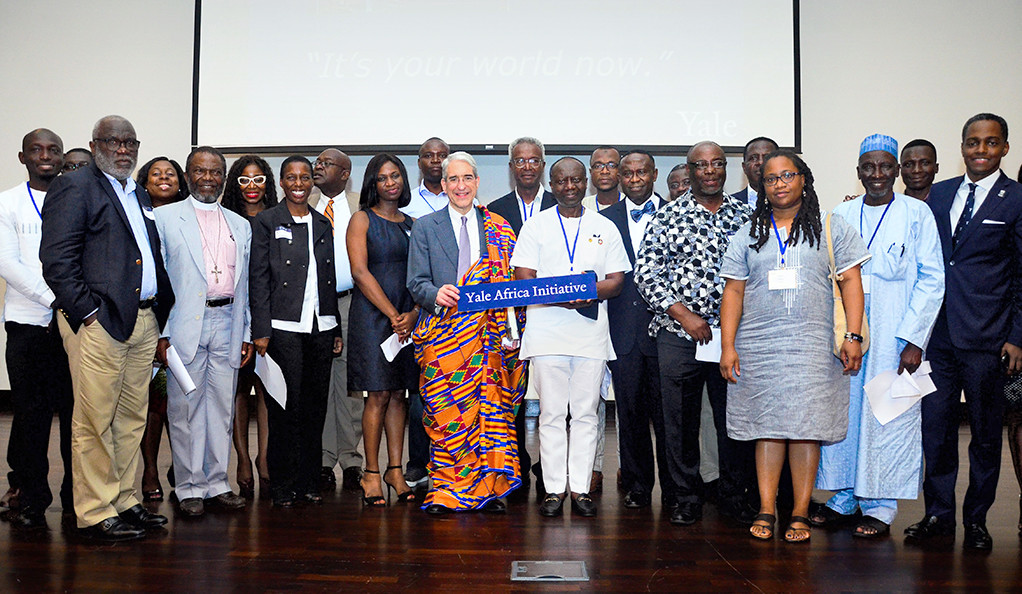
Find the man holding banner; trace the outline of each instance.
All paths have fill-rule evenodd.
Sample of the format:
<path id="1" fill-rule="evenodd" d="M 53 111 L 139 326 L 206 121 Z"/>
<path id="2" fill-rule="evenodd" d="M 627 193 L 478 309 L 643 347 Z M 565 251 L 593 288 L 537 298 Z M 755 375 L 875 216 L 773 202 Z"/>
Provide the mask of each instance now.
<path id="1" fill-rule="evenodd" d="M 549 180 L 558 206 L 539 213 L 525 223 L 512 259 L 516 278 L 520 280 L 595 272 L 598 301 L 576 300 L 566 303 L 528 306 L 529 325 L 523 334 L 521 357 L 531 360 L 533 380 L 540 399 L 539 436 L 544 482 L 548 494 L 541 504 L 540 513 L 549 517 L 561 515 L 564 497 L 570 486 L 573 510 L 581 516 L 596 516 L 596 506 L 589 494 L 597 437 L 597 405 L 606 361 L 616 359 L 610 338 L 606 300 L 619 294 L 627 271 L 632 270 L 620 236 L 613 222 L 580 205 L 588 184 L 584 166 L 578 159 L 564 157 L 551 167 Z M 570 407 L 570 444 L 565 420 Z"/>
<path id="2" fill-rule="evenodd" d="M 481 510 L 492 513 L 505 513 L 507 505 L 500 499 L 522 484 L 514 420 L 526 388 L 525 363 L 519 360 L 516 336 L 525 316 L 509 320 L 509 309 L 499 308 L 468 312 L 459 308 L 459 287 L 512 280 L 509 261 L 515 242 L 514 232 L 503 218 L 473 204 L 479 187 L 478 169 L 472 155 L 459 151 L 444 159 L 442 184 L 449 200 L 448 207 L 420 218 L 413 226 L 409 249 L 407 287 L 423 310 L 412 336 L 415 346 L 415 356 L 421 370 L 420 391 L 425 404 L 423 419 L 430 441 L 432 486 L 422 506 L 429 515 L 442 515 L 455 511 Z"/>

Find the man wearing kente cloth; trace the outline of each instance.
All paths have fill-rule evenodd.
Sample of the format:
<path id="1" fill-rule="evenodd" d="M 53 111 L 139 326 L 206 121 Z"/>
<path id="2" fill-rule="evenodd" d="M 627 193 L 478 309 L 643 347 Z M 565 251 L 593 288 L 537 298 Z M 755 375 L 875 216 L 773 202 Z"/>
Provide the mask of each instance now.
<path id="1" fill-rule="evenodd" d="M 492 513 L 505 513 L 507 505 L 500 499 L 521 485 L 514 419 L 526 387 L 525 363 L 518 360 L 518 341 L 513 339 L 506 308 L 463 313 L 457 308 L 460 286 L 513 280 L 509 264 L 516 237 L 505 219 L 473 204 L 479 187 L 478 169 L 472 155 L 457 151 L 444 160 L 442 184 L 449 200 L 448 207 L 418 219 L 412 228 L 408 262 L 408 289 L 423 310 L 413 335 L 416 359 L 421 368 L 420 391 L 425 404 L 423 422 L 430 440 L 430 477 L 433 483 L 422 505 L 430 515 L 442 515 L 455 511 L 481 510 Z M 525 314 L 520 314 L 512 324 L 521 329 Z"/>

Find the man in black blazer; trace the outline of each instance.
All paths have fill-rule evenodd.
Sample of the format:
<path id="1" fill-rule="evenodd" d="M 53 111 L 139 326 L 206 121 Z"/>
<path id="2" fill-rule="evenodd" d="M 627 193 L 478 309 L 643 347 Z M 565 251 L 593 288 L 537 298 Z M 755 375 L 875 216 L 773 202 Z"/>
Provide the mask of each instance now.
<path id="1" fill-rule="evenodd" d="M 618 359 L 609 362 L 613 381 L 617 412 L 622 487 L 627 491 L 623 503 L 626 508 L 649 507 L 654 483 L 654 451 L 649 428 L 652 423 L 656 439 L 656 459 L 659 463 L 659 474 L 663 502 L 668 508 L 674 505 L 676 487 L 667 468 L 659 367 L 656 342 L 648 333 L 653 314 L 635 286 L 633 271 L 627 271 L 620 295 L 607 301 L 611 340 Z M 663 200 L 652 191 L 657 174 L 653 157 L 646 152 L 632 151 L 620 160 L 621 187 L 628 200 L 619 201 L 600 212 L 613 222 L 620 233 L 630 262 L 634 267 L 637 249 L 641 243 L 645 229 Z"/>
<path id="2" fill-rule="evenodd" d="M 961 148 L 968 174 L 934 184 L 927 201 L 936 219 L 945 262 L 945 298 L 926 351 L 937 391 L 922 399 L 922 436 L 925 461 L 924 492 L 926 511 L 923 520 L 905 530 L 907 537 L 921 540 L 955 534 L 955 489 L 958 467 L 958 402 L 964 389 L 972 433 L 969 449 L 969 486 L 963 501 L 964 547 L 987 550 L 993 545 L 985 525 L 986 515 L 994 500 L 1000 465 L 1005 374 L 1022 371 L 1022 313 L 1017 295 L 1020 280 L 1019 259 L 1022 252 L 1022 186 L 1000 171 L 1000 160 L 1009 151 L 1007 123 L 1001 117 L 983 112 L 969 119 L 963 129 Z"/>
<path id="3" fill-rule="evenodd" d="M 94 155 L 94 165 L 54 180 L 42 211 L 42 237 L 40 252 L 44 279 L 55 294 L 55 306 L 60 309 L 59 325 L 69 359 L 76 402 L 72 418 L 72 458 L 74 502 L 78 525 L 85 535 L 105 540 L 130 540 L 166 523 L 166 517 L 146 512 L 134 494 L 140 443 L 145 424 L 151 368 L 158 338 L 175 299 L 160 254 L 160 243 L 148 194 L 129 177 L 136 166 L 139 144 L 132 124 L 120 116 L 107 116 L 95 124 L 90 145 Z"/>
<path id="4" fill-rule="evenodd" d="M 778 149 L 777 143 L 772 139 L 765 137 L 758 137 L 749 141 L 744 147 L 742 167 L 748 181 L 748 186 L 732 195 L 744 203 L 748 204 L 750 208 L 755 209 L 757 197 L 754 189 L 759 185 L 763 160 L 768 154 Z"/>
<path id="5" fill-rule="evenodd" d="M 543 189 L 542 184 L 545 161 L 545 150 L 543 144 L 537 139 L 530 137 L 521 137 L 509 144 L 509 167 L 515 182 L 515 189 L 487 205 L 488 210 L 502 216 L 510 224 L 516 235 L 520 233 L 524 220 L 556 204 L 553 194 Z M 528 458 L 522 457 L 523 467 Z M 535 208 L 539 198 L 539 209 Z"/>

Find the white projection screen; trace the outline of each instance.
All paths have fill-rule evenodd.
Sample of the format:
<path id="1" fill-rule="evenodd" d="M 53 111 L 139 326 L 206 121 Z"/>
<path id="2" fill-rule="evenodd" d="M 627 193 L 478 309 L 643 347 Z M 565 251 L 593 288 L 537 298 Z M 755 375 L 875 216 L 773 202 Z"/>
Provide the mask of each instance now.
<path id="1" fill-rule="evenodd" d="M 336 145 L 358 154 L 377 150 L 414 151 L 427 137 L 440 136 L 457 148 L 486 152 L 506 150 L 507 142 L 523 134 L 540 138 L 555 152 L 584 149 L 603 144 L 646 148 L 660 153 L 676 152 L 708 138 L 732 149 L 759 135 L 773 137 L 781 146 L 799 147 L 798 0 L 724 0 L 712 3 L 671 0 L 288 0 L 200 0 L 196 2 L 196 44 L 192 141 L 232 151 L 284 152 Z"/>

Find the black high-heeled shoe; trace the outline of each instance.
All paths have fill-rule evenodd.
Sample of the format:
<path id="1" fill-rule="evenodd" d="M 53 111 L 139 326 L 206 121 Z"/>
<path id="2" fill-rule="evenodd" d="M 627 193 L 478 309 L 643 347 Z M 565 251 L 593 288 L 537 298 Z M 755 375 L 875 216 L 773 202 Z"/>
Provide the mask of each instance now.
<path id="1" fill-rule="evenodd" d="M 415 501 L 415 494 L 413 490 L 409 488 L 408 490 L 397 494 L 397 488 L 383 478 L 383 482 L 386 484 L 388 496 L 388 502 L 389 504 L 390 492 L 392 489 L 396 494 L 396 498 L 399 503 L 407 503 Z M 403 466 L 398 465 L 394 466 L 388 466 L 386 472 L 396 469 L 400 471 Z"/>
<path id="2" fill-rule="evenodd" d="M 363 507 L 385 507 L 389 502 L 382 496 L 367 496 L 364 485 L 360 481 L 360 485 L 362 496 L 362 501 Z M 381 475 L 378 470 L 374 470 L 364 469 L 363 474 L 363 481 L 364 479 L 364 475 L 369 474 Z"/>

